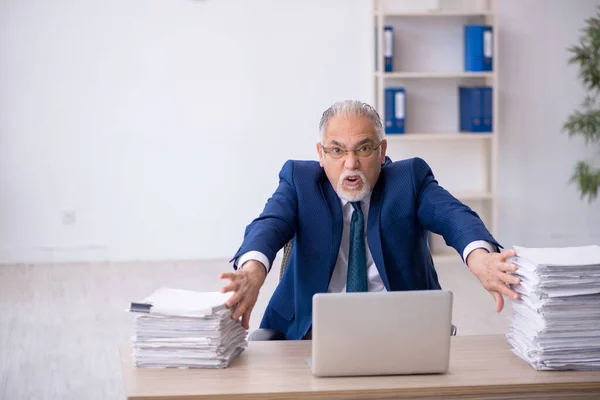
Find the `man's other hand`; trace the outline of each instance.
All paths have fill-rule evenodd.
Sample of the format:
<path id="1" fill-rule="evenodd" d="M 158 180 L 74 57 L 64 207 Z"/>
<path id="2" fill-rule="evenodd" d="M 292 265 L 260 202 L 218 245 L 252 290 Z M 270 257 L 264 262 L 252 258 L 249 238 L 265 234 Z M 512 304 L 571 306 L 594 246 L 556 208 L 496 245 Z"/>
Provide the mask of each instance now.
<path id="1" fill-rule="evenodd" d="M 237 319 L 242 315 L 242 325 L 245 329 L 249 329 L 250 315 L 258 297 L 259 291 L 265 280 L 266 276 L 266 269 L 263 264 L 255 260 L 249 260 L 240 268 L 234 272 L 224 273 L 219 275 L 219 279 L 227 279 L 231 281 L 221 289 L 221 293 L 234 292 L 225 304 L 229 309 L 233 308 L 232 318 Z"/>
<path id="2" fill-rule="evenodd" d="M 484 287 L 494 298 L 496 302 L 496 311 L 501 312 L 504 306 L 504 300 L 503 295 L 515 299 L 519 298 L 518 293 L 511 289 L 507 284 L 517 284 L 520 282 L 519 278 L 509 273 L 516 271 L 517 266 L 506 261 L 508 257 L 515 256 L 516 252 L 513 250 L 506 250 L 501 253 L 490 253 L 484 249 L 476 249 L 469 254 L 466 261 L 467 265 L 473 274 L 477 277 Z"/>

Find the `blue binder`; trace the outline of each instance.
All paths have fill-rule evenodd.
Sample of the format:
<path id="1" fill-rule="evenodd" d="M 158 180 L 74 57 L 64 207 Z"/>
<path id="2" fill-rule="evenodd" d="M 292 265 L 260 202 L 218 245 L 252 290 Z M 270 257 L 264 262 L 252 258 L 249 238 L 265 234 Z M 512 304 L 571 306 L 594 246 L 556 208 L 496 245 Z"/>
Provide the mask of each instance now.
<path id="1" fill-rule="evenodd" d="M 483 128 L 482 132 L 493 132 L 493 104 L 492 87 L 482 87 L 482 116 Z"/>
<path id="2" fill-rule="evenodd" d="M 492 87 L 481 86 L 475 87 L 459 87 L 459 128 L 461 132 L 491 132 L 493 124 L 492 91 Z"/>
<path id="3" fill-rule="evenodd" d="M 385 67 L 385 72 L 393 72 L 394 45 L 393 26 L 384 26 L 384 44 L 383 48 Z"/>
<path id="4" fill-rule="evenodd" d="M 469 87 L 459 87 L 459 130 L 462 132 L 474 132 L 480 127 L 480 121 L 478 117 L 477 102 L 473 100 L 473 88 Z"/>
<path id="5" fill-rule="evenodd" d="M 393 72 L 394 46 L 393 26 L 384 26 L 383 39 L 384 37 L 383 44 L 384 68 L 384 72 Z M 378 37 L 377 26 L 375 26 L 375 70 L 378 71 L 379 70 L 378 61 L 379 63 L 378 50 Z"/>
<path id="6" fill-rule="evenodd" d="M 471 71 L 476 72 L 493 70 L 493 33 L 492 26 L 488 25 L 466 25 L 464 28 L 464 67 L 465 71 Z"/>
<path id="7" fill-rule="evenodd" d="M 405 134 L 405 88 L 385 88 L 385 134 Z"/>

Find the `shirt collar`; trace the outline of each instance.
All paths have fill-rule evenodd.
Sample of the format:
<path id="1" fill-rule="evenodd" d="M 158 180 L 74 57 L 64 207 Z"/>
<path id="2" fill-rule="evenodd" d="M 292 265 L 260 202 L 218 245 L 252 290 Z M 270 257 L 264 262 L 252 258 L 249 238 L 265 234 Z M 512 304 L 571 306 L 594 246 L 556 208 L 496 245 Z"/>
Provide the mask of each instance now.
<path id="1" fill-rule="evenodd" d="M 370 200 L 372 192 L 362 200 L 359 202 L 361 203 L 361 207 L 367 206 L 367 208 L 370 204 Z M 345 199 L 340 198 L 341 205 L 342 209 L 349 203 L 349 201 Z"/>

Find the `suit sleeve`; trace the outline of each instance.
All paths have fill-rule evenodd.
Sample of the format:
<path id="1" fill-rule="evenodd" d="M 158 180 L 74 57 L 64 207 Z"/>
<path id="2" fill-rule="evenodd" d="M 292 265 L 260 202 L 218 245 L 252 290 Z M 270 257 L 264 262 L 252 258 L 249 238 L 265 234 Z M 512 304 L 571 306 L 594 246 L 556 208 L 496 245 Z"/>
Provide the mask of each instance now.
<path id="1" fill-rule="evenodd" d="M 442 236 L 447 244 L 455 249 L 462 257 L 464 249 L 469 243 L 480 240 L 486 241 L 496 246 L 501 247 L 488 230 L 476 212 L 455 198 L 446 190 L 438 184 L 428 164 L 420 158 L 416 158 L 413 167 L 414 189 L 417 196 L 418 211 L 417 213 L 419 221 L 426 229 Z"/>
<path id="2" fill-rule="evenodd" d="M 275 192 L 268 200 L 261 214 L 246 227 L 242 244 L 231 261 L 235 260 L 242 255 L 249 251 L 258 251 L 265 255 L 269 261 L 269 272 L 278 251 L 294 236 L 297 228 L 297 195 L 293 181 L 294 161 L 286 161 L 279 174 L 279 185 Z M 234 263 L 234 268 L 238 267 Z"/>

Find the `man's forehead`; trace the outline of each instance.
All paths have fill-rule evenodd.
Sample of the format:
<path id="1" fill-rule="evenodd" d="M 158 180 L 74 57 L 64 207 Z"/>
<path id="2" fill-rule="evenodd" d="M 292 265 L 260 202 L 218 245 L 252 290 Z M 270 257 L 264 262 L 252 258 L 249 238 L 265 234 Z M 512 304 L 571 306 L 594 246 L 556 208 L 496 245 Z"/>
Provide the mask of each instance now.
<path id="1" fill-rule="evenodd" d="M 354 143 L 370 141 L 376 141 L 377 137 L 375 132 L 371 130 L 352 132 L 333 130 L 331 131 L 327 130 L 324 135 L 324 142 L 332 142 L 334 141 L 340 143 Z"/>
<path id="2" fill-rule="evenodd" d="M 372 122 L 369 118 L 351 115 L 339 115 L 331 118 L 326 127 L 324 134 L 324 140 L 331 138 L 336 138 L 336 140 L 361 140 L 365 138 L 372 138 L 376 140 L 377 136 Z"/>

